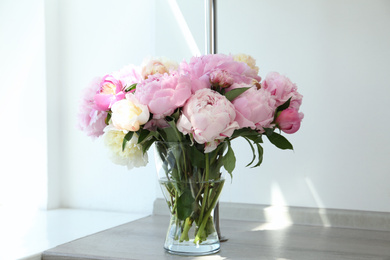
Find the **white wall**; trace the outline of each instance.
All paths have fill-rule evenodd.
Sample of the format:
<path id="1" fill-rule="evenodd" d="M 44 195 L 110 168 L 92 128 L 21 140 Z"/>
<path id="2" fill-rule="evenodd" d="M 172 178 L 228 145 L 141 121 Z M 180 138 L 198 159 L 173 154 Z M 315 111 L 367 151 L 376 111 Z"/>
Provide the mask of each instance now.
<path id="1" fill-rule="evenodd" d="M 268 144 L 264 144 L 265 156 L 263 165 L 256 169 L 244 168 L 252 154 L 245 142 L 238 142 L 234 144 L 238 162 L 231 185 L 229 179 L 220 201 L 311 207 L 333 208 L 390 212 L 390 192 L 388 186 L 390 182 L 390 139 L 386 132 L 390 125 L 387 109 L 387 99 L 390 95 L 388 72 L 390 65 L 390 1 L 371 1 L 303 1 L 218 0 L 218 49 L 220 53 L 249 53 L 256 59 L 263 78 L 270 71 L 278 71 L 286 75 L 298 84 L 299 90 L 304 96 L 302 110 L 305 114 L 301 130 L 287 138 L 294 144 L 295 152 L 281 151 Z M 161 11 L 156 13 L 156 43 L 156 54 L 175 58 L 179 55 L 186 57 L 192 54 L 173 17 L 167 1 L 157 1 Z M 203 2 L 177 1 L 199 46 L 203 47 L 204 38 L 198 34 L 203 28 Z"/>
<path id="2" fill-rule="evenodd" d="M 46 208 L 46 186 L 47 164 L 46 156 L 47 152 L 46 131 L 47 122 L 46 117 L 45 61 L 44 22 L 44 7 L 43 0 L 1 0 L 0 5 L 0 73 L 1 77 L 0 94 L 0 206 L 20 208 Z"/>
<path id="3" fill-rule="evenodd" d="M 60 163 L 51 166 L 52 174 L 60 173 L 55 177 L 53 185 L 58 188 L 59 200 L 59 206 L 64 207 L 95 209 L 103 209 L 117 211 L 150 212 L 155 198 L 155 173 L 153 161 L 146 167 L 129 172 L 126 168 L 112 164 L 108 157 L 108 152 L 101 140 L 93 141 L 76 128 L 78 108 L 81 92 L 90 82 L 94 77 L 101 76 L 119 69 L 130 63 L 140 64 L 145 56 L 153 55 L 154 47 L 153 42 L 154 30 L 154 7 L 152 1 L 122 0 L 106 1 L 84 0 L 72 0 L 60 1 L 47 1 L 46 10 L 51 18 L 47 25 L 55 27 L 48 30 L 48 38 L 56 46 L 51 50 L 53 55 L 47 59 L 54 67 L 48 67 L 56 76 L 48 87 L 58 89 L 52 90 L 53 98 L 58 99 L 59 110 L 52 126 L 52 158 Z"/>
<path id="4" fill-rule="evenodd" d="M 54 209 L 61 206 L 61 193 L 60 195 L 62 168 L 65 162 L 63 161 L 62 150 L 64 141 L 63 134 L 62 119 L 64 112 L 62 108 L 62 67 L 62 48 L 60 20 L 61 14 L 58 1 L 48 1 L 44 1 L 45 17 L 46 69 L 46 95 L 47 109 L 47 167 L 48 171 L 47 182 L 47 208 Z"/>
<path id="5" fill-rule="evenodd" d="M 265 157 L 262 167 L 254 169 L 244 168 L 250 157 L 250 148 L 243 142 L 237 141 L 234 145 L 238 161 L 232 184 L 228 179 L 221 201 L 233 202 L 378 211 L 390 212 L 390 193 L 388 187 L 390 180 L 390 140 L 385 133 L 390 124 L 386 111 L 386 99 L 390 94 L 390 89 L 386 74 L 390 65 L 390 2 L 384 0 L 306 1 L 224 0 L 218 2 L 219 53 L 247 53 L 256 58 L 263 78 L 270 71 L 278 71 L 288 76 L 298 84 L 300 92 L 304 95 L 302 110 L 305 114 L 301 130 L 288 138 L 294 145 L 296 151 L 282 151 L 264 143 Z M 57 0 L 58 5 L 49 5 L 60 15 L 52 17 L 49 24 L 58 24 L 58 30 L 49 30 L 49 38 L 58 33 L 55 55 L 48 57 L 48 63 L 56 64 L 58 79 L 54 87 L 58 87 L 59 117 L 52 126 L 58 138 L 49 147 L 60 162 L 58 180 L 61 206 L 127 211 L 150 211 L 155 197 L 161 194 L 156 184 L 152 152 L 148 167 L 128 172 L 126 168 L 114 165 L 109 160 L 101 141 L 93 142 L 75 128 L 78 101 L 81 89 L 94 77 L 117 69 L 129 63 L 140 64 L 143 58 L 149 55 L 170 57 L 179 61 L 199 51 L 204 52 L 204 31 L 203 1 L 178 0 L 136 1 L 117 0 L 113 1 L 71 0 L 63 1 Z M 189 46 L 192 40 L 185 39 L 185 26 L 178 24 L 173 8 L 177 2 L 197 47 Z"/>
<path id="6" fill-rule="evenodd" d="M 390 180 L 390 139 L 386 132 L 390 125 L 387 109 L 387 100 L 390 96 L 388 73 L 390 66 L 390 1 L 338 1 L 244 1 L 242 6 L 233 1 L 226 1 L 226 5 L 220 5 L 221 32 L 220 51 L 234 53 L 240 51 L 249 52 L 255 56 L 261 69 L 264 73 L 274 70 L 284 73 L 297 83 L 304 98 L 302 109 L 305 115 L 301 130 L 290 138 L 295 147 L 295 153 L 283 152 L 267 146 L 264 166 L 260 169 L 237 175 L 230 192 L 225 194 L 224 200 L 282 204 L 301 206 L 349 209 L 390 212 L 390 191 L 388 187 Z M 249 21 L 238 19 L 233 22 L 230 18 L 228 10 L 232 10 L 241 17 L 252 17 Z M 240 196 L 244 186 L 251 191 L 247 196 Z M 236 42 L 228 41 L 229 37 L 244 40 Z M 252 182 L 246 182 L 247 178 L 255 177 Z M 243 8 L 251 6 L 255 8 Z"/>

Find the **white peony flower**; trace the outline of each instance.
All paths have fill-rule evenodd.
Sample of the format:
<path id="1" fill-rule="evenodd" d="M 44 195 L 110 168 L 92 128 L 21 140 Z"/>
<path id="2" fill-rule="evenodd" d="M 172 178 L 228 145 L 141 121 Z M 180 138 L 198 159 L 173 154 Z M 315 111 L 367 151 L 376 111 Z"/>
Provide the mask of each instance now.
<path id="1" fill-rule="evenodd" d="M 148 162 L 148 157 L 147 153 L 143 154 L 141 145 L 137 144 L 138 140 L 137 134 L 135 133 L 130 141 L 126 145 L 124 150 L 122 152 L 122 145 L 124 137 L 127 132 L 123 131 L 117 129 L 111 125 L 108 125 L 104 130 L 104 134 L 103 136 L 105 145 L 108 147 L 111 152 L 111 159 L 115 164 L 122 165 L 126 165 L 129 170 L 135 167 L 141 167 L 145 166 Z"/>
<path id="2" fill-rule="evenodd" d="M 142 67 L 141 72 L 143 79 L 147 79 L 150 75 L 159 74 L 165 74 L 165 73 L 169 74 L 173 71 L 178 69 L 178 63 L 175 61 L 170 60 L 164 57 L 158 57 L 160 58 L 156 58 L 144 60 Z"/>
<path id="3" fill-rule="evenodd" d="M 234 55 L 233 58 L 235 61 L 242 62 L 246 63 L 250 68 L 256 71 L 257 74 L 259 72 L 259 68 L 256 66 L 256 62 L 254 58 L 249 55 L 243 54 L 236 54 L 238 55 Z"/>
<path id="4" fill-rule="evenodd" d="M 125 99 L 115 102 L 111 108 L 112 112 L 112 116 L 111 118 L 113 126 L 119 130 L 128 131 L 138 131 L 141 125 L 145 124 L 149 119 L 149 110 L 147 106 L 142 104 L 135 98 L 134 94 L 128 93 Z"/>

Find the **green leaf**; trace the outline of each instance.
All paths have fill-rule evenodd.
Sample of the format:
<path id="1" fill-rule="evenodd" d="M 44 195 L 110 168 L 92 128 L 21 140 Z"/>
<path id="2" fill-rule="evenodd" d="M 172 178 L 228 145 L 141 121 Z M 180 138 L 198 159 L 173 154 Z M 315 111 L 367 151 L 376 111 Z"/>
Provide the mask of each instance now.
<path id="1" fill-rule="evenodd" d="M 262 136 L 263 135 L 260 135 L 256 137 L 257 138 L 253 140 L 254 139 L 252 139 L 254 142 L 255 143 L 263 143 Z"/>
<path id="2" fill-rule="evenodd" d="M 228 148 L 227 152 L 223 158 L 223 163 L 224 167 L 228 172 L 232 177 L 232 173 L 235 167 L 236 162 L 236 158 L 233 150 L 231 147 L 230 143 L 228 143 Z"/>
<path id="3" fill-rule="evenodd" d="M 178 181 L 173 181 L 174 184 L 178 193 L 178 196 L 181 196 L 183 192 L 179 184 L 181 184 L 180 179 L 181 179 L 178 172 L 177 168 L 172 168 L 171 172 L 171 176 L 173 180 L 177 180 Z"/>
<path id="4" fill-rule="evenodd" d="M 152 132 L 146 129 L 140 129 L 137 133 L 139 137 L 138 138 L 138 144 L 141 143 L 149 137 L 151 133 Z"/>
<path id="5" fill-rule="evenodd" d="M 151 146 L 156 140 L 154 137 L 152 138 L 147 140 L 142 143 L 142 147 L 143 153 L 144 154 L 148 151 Z"/>
<path id="6" fill-rule="evenodd" d="M 168 123 L 171 127 L 164 128 L 165 131 L 165 128 L 168 132 L 169 130 L 168 138 L 168 142 L 179 142 L 183 141 L 184 137 L 184 135 L 180 132 L 179 131 L 176 126 L 176 123 L 173 119 L 172 121 L 168 121 Z"/>
<path id="7" fill-rule="evenodd" d="M 254 168 L 260 166 L 263 160 L 263 149 L 261 145 L 257 143 L 256 144 L 258 152 L 258 163 L 251 168 Z"/>
<path id="8" fill-rule="evenodd" d="M 169 117 L 172 117 L 176 122 L 179 118 L 180 114 L 180 110 L 178 109 Z"/>
<path id="9" fill-rule="evenodd" d="M 245 92 L 247 90 L 251 88 L 248 87 L 246 88 L 239 88 L 228 91 L 230 92 L 225 93 L 225 97 L 230 101 L 234 100 L 237 97 L 241 94 Z"/>
<path id="10" fill-rule="evenodd" d="M 255 150 L 252 144 L 249 140 L 250 139 L 244 138 L 249 144 L 253 154 L 253 157 L 250 163 L 247 164 L 246 167 L 250 166 L 254 161 L 256 158 Z"/>
<path id="11" fill-rule="evenodd" d="M 251 136 L 256 137 L 260 135 L 262 135 L 258 133 L 258 132 L 250 128 L 242 128 L 234 131 L 231 137 L 231 138 L 240 137 L 247 137 L 249 138 Z"/>
<path id="12" fill-rule="evenodd" d="M 272 135 L 274 132 L 274 128 L 264 128 L 265 134 L 268 136 Z"/>
<path id="13" fill-rule="evenodd" d="M 263 143 L 262 136 L 262 134 L 257 133 L 257 135 L 247 135 L 249 136 L 243 135 L 244 138 L 248 138 L 248 139 L 253 141 L 253 143 Z"/>
<path id="14" fill-rule="evenodd" d="M 184 135 L 180 132 L 178 130 L 176 126 L 176 122 L 173 120 L 169 121 L 167 121 L 170 126 L 171 127 L 168 127 L 161 129 L 161 132 L 165 133 L 165 137 L 164 141 L 169 142 L 179 142 L 183 141 L 184 137 Z"/>
<path id="15" fill-rule="evenodd" d="M 277 113 L 282 111 L 286 109 L 290 106 L 291 96 L 286 102 L 278 107 L 277 107 L 275 115 L 276 113 L 277 115 Z"/>
<path id="16" fill-rule="evenodd" d="M 190 158 L 192 165 L 201 168 L 205 168 L 205 157 L 204 153 L 203 153 L 196 148 L 195 144 L 191 146 L 189 146 L 188 154 Z"/>
<path id="17" fill-rule="evenodd" d="M 109 122 L 111 118 L 112 114 L 111 110 L 110 110 L 107 115 L 107 116 L 105 120 L 105 124 L 108 125 L 109 125 Z"/>
<path id="18" fill-rule="evenodd" d="M 210 169 L 209 174 L 209 179 L 217 179 L 219 178 L 221 173 L 221 169 L 224 165 L 224 154 L 227 150 L 228 145 L 227 143 L 229 142 L 223 142 L 218 145 L 216 149 L 208 153 L 210 159 L 209 162 Z"/>
<path id="19" fill-rule="evenodd" d="M 137 130 L 138 138 L 138 144 L 140 144 L 149 140 L 154 137 L 157 139 L 159 135 L 157 131 L 150 131 L 146 129 L 142 129 L 138 131 Z"/>
<path id="20" fill-rule="evenodd" d="M 128 141 L 130 141 L 134 133 L 135 132 L 129 131 L 124 137 L 122 145 L 122 151 L 124 150 Z"/>
<path id="21" fill-rule="evenodd" d="M 186 186 L 183 192 L 177 199 L 177 215 L 180 220 L 184 220 L 191 215 L 191 214 L 193 210 L 193 204 L 195 201 L 195 200 L 192 195 L 191 190 L 189 187 L 190 186 Z"/>
<path id="22" fill-rule="evenodd" d="M 277 133 L 273 132 L 272 133 L 272 134 L 267 133 L 267 135 L 266 135 L 271 143 L 275 145 L 277 147 L 284 150 L 286 149 L 290 149 L 293 150 L 293 147 L 291 143 L 283 136 Z"/>
<path id="23" fill-rule="evenodd" d="M 131 85 L 127 87 L 126 86 L 125 92 L 128 92 L 132 90 L 136 89 L 137 83 L 135 83 Z"/>
<path id="24" fill-rule="evenodd" d="M 210 164 L 210 168 L 209 179 L 218 179 L 220 175 L 221 171 L 221 167 L 225 165 L 224 164 L 223 157 L 217 160 L 212 164 Z M 232 176 L 231 173 L 230 175 Z"/>

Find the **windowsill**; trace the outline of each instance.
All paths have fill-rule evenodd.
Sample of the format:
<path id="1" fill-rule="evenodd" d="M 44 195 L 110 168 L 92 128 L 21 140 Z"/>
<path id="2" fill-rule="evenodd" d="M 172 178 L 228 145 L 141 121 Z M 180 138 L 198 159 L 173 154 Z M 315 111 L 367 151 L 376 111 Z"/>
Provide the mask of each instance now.
<path id="1" fill-rule="evenodd" d="M 59 209 L 46 211 L 26 212 L 18 212 L 6 210 L 0 208 L 0 239 L 5 247 L 0 252 L 0 259 L 25 260 L 36 260 L 41 259 L 41 253 L 44 251 L 64 243 L 98 232 L 141 218 L 149 214 L 140 214 L 99 211 L 70 209 Z"/>

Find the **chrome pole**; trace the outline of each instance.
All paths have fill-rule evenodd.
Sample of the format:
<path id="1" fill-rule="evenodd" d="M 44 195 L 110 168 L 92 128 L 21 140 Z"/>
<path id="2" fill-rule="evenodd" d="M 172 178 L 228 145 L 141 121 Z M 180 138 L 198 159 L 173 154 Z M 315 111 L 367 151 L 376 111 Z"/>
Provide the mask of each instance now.
<path id="1" fill-rule="evenodd" d="M 216 0 L 205 0 L 204 4 L 205 8 L 205 50 L 206 54 L 217 54 L 217 5 Z M 219 214 L 219 201 L 214 210 L 214 222 L 218 236 L 221 242 L 227 241 L 228 239 L 222 236 L 220 231 Z"/>
<path id="2" fill-rule="evenodd" d="M 205 44 L 206 44 L 205 48 L 206 54 L 216 54 L 217 52 L 217 45 L 216 41 L 217 39 L 216 34 L 217 36 L 216 25 L 216 0 L 205 0 L 205 34 L 206 32 L 205 39 Z"/>

